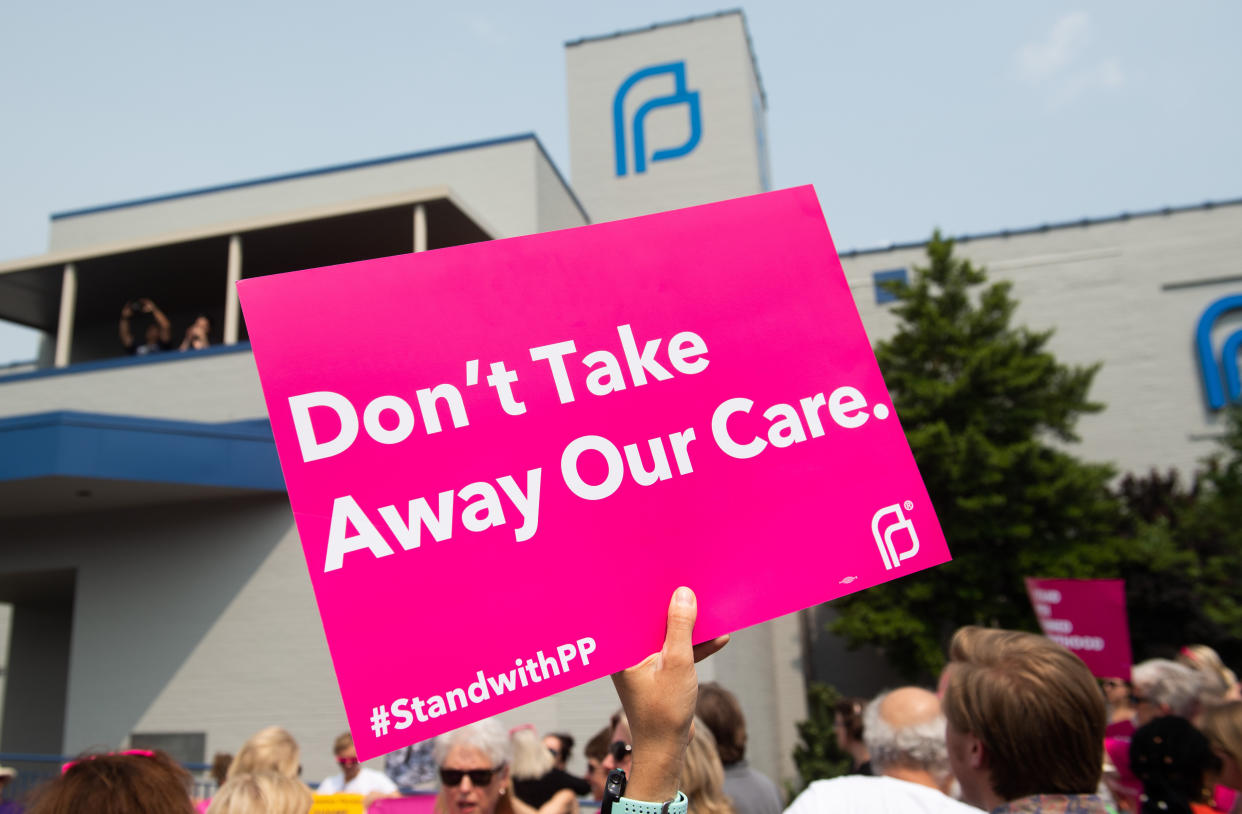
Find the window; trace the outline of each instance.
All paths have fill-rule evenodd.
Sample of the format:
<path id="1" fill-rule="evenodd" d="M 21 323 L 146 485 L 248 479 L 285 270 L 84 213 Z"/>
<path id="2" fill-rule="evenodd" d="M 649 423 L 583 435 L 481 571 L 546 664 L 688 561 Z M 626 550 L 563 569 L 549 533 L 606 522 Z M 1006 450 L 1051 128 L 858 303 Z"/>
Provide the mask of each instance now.
<path id="1" fill-rule="evenodd" d="M 182 763 L 204 763 L 206 738 L 204 732 L 162 733 L 135 733 L 130 736 L 130 748 L 160 750 L 167 753 L 176 761 Z"/>
<path id="2" fill-rule="evenodd" d="M 894 283 L 904 285 L 908 284 L 908 275 L 906 267 L 897 269 L 873 271 L 873 281 L 875 290 L 876 304 L 883 304 L 894 301 L 898 298 L 896 293 L 892 290 Z"/>

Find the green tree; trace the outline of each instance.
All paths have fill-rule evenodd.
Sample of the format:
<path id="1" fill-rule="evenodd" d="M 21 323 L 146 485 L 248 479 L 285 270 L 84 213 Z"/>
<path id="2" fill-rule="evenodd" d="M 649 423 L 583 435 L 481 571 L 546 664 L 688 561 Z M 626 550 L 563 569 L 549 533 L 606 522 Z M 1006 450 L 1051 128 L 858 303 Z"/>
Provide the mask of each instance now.
<path id="1" fill-rule="evenodd" d="M 909 285 L 895 287 L 899 324 L 893 336 L 877 345 L 876 355 L 954 558 L 952 562 L 839 600 L 833 630 L 855 646 L 865 643 L 880 645 L 893 665 L 912 678 L 928 678 L 941 670 L 948 636 L 961 624 L 978 624 L 1033 629 L 1035 622 L 1021 578 L 1034 575 L 1095 576 L 1116 570 L 1117 499 L 1109 492 L 1110 467 L 1079 462 L 1066 448 L 1077 439 L 1074 429 L 1078 416 L 1103 409 L 1087 395 L 1098 366 L 1076 367 L 1061 364 L 1046 347 L 1053 331 L 1038 332 L 1011 325 L 1017 303 L 1007 282 L 986 283 L 985 270 L 953 255 L 953 243 L 936 232 L 927 246 L 928 266 L 915 268 Z"/>
<path id="2" fill-rule="evenodd" d="M 1239 579 L 1242 575 L 1242 478 L 1242 407 L 1235 407 L 1227 413 L 1219 452 L 1209 460 L 1207 468 L 1200 478 L 1202 493 L 1185 519 L 1180 542 L 1196 551 L 1202 565 L 1202 574 L 1198 583 L 1200 606 L 1215 629 L 1205 643 L 1213 644 L 1227 660 L 1235 663 L 1242 658 L 1242 597 L 1238 592 Z"/>
<path id="3" fill-rule="evenodd" d="M 800 741 L 795 747 L 793 758 L 803 785 L 815 780 L 836 777 L 848 772 L 852 763 L 851 756 L 838 747 L 834 728 L 835 706 L 841 696 L 832 685 L 814 682 L 807 686 L 808 718 L 796 724 Z M 792 802 L 792 792 L 789 796 Z"/>
<path id="4" fill-rule="evenodd" d="M 1129 617 L 1136 660 L 1157 656 L 1170 656 L 1184 643 L 1206 643 L 1218 650 L 1228 663 L 1242 660 L 1242 606 L 1237 589 L 1242 564 L 1242 482 L 1242 406 L 1224 416 L 1224 432 L 1217 450 L 1196 473 L 1189 489 L 1182 488 L 1175 473 L 1162 476 L 1155 472 L 1141 478 L 1127 475 L 1117 487 L 1124 509 L 1121 544 L 1118 549 L 1117 574 L 1126 580 Z"/>

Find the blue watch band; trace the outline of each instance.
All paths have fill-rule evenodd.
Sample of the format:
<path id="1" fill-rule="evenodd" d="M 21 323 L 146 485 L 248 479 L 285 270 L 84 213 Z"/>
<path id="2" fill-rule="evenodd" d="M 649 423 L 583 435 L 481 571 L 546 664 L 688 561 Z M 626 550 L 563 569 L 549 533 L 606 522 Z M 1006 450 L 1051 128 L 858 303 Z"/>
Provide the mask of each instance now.
<path id="1" fill-rule="evenodd" d="M 626 797 L 622 797 L 614 803 L 613 814 L 618 814 L 618 807 L 620 810 L 619 814 L 687 814 L 688 808 L 688 799 L 683 792 L 679 791 L 673 800 L 660 803 L 640 801 Z"/>

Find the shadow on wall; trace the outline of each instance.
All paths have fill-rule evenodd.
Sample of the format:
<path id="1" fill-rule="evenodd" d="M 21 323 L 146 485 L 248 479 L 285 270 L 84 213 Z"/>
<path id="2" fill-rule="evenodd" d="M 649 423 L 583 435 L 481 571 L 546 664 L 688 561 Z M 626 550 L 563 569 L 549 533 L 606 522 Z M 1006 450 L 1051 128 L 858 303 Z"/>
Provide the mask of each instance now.
<path id="1" fill-rule="evenodd" d="M 843 639 L 830 632 L 828 627 L 838 615 L 828 602 L 808 609 L 808 681 L 830 684 L 843 695 L 870 698 L 881 692 L 907 683 L 886 661 L 878 648 L 864 647 L 854 650 L 847 649 Z"/>
<path id="2" fill-rule="evenodd" d="M 46 516 L 9 521 L 0 548 L 0 586 L 20 584 L 22 572 L 75 573 L 68 605 L 58 601 L 59 608 L 72 607 L 71 635 L 59 637 L 68 675 L 61 751 L 75 752 L 89 747 L 120 745 L 293 525 L 286 497 L 267 496 L 194 502 L 57 517 Z M 20 727 L 5 721 L 2 751 L 48 751 L 50 731 L 28 718 Z M 5 703 L 6 712 L 21 703 L 10 680 Z M 24 666 L 15 657 L 9 664 L 10 677 L 19 676 Z M 256 636 L 262 637 L 271 620 L 255 619 Z"/>

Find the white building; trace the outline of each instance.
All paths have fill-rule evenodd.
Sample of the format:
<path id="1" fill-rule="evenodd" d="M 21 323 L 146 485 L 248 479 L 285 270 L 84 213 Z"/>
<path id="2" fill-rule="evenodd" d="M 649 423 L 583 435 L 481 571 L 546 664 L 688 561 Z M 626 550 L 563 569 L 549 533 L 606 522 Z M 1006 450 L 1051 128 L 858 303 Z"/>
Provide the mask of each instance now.
<path id="1" fill-rule="evenodd" d="M 1221 400 L 1209 397 L 1209 385 L 1228 395 L 1232 377 L 1232 401 L 1238 401 L 1238 344 L 1242 336 L 1242 275 L 1236 262 L 1242 251 L 1242 199 L 1044 226 L 962 238 L 956 251 L 989 269 L 991 279 L 1012 281 L 1019 307 L 1014 320 L 1035 330 L 1056 329 L 1049 346 L 1062 362 L 1084 365 L 1103 363 L 1089 396 L 1108 408 L 1079 421 L 1081 440 L 1074 453 L 1088 460 L 1111 463 L 1122 473 L 1177 467 L 1186 477 L 1218 438 Z M 872 340 L 888 335 L 896 323 L 876 284 L 876 275 L 907 273 L 912 266 L 926 264 L 922 242 L 883 249 L 845 252 L 841 261 Z"/>
<path id="2" fill-rule="evenodd" d="M 0 263 L 0 318 L 40 330 L 48 337 L 38 363 L 0 375 L 0 602 L 12 607 L 0 751 L 55 754 L 129 743 L 159 745 L 192 762 L 237 748 L 250 733 L 270 723 L 285 725 L 302 742 L 307 779 L 317 780 L 334 771 L 330 742 L 345 727 L 344 714 L 282 482 L 234 284 L 243 278 L 586 224 L 588 213 L 532 134 L 56 214 L 46 255 Z M 760 191 L 762 108 L 756 108 L 754 63 L 740 12 L 569 45 L 575 132 L 611 131 L 613 98 L 626 83 L 622 109 L 631 165 L 619 191 L 605 173 L 583 186 L 609 218 Z M 743 632 L 709 670 L 738 689 L 751 715 L 752 759 L 774 775 L 790 775 L 794 722 L 804 714 L 799 619 L 789 618 Z M 121 306 L 141 296 L 153 299 L 180 334 L 199 312 L 211 317 L 213 346 L 205 351 L 127 356 L 117 340 Z M 618 706 L 610 682 L 603 680 L 504 715 L 509 722 L 573 732 L 584 743 Z M 668 74 L 642 72 L 675 61 L 686 94 L 669 102 Z M 678 115 L 684 128 L 693 112 L 697 143 L 677 145 Z M 592 177 L 592 150 L 575 144 L 584 177 Z M 334 330 L 331 312 L 306 330 Z M 396 646 L 418 647 L 417 625 Z M 579 577 L 566 574 L 566 592 L 580 591 Z M 693 174 L 667 177 L 686 165 Z"/>
<path id="3" fill-rule="evenodd" d="M 0 372 L 0 600 L 12 608 L 0 734 L 2 752 L 71 753 L 94 747 L 150 742 L 192 761 L 235 749 L 257 728 L 279 722 L 301 741 L 308 780 L 333 772 L 330 740 L 344 728 L 344 716 L 282 482 L 233 282 L 266 274 L 562 228 L 763 191 L 768 187 L 764 94 L 740 11 L 567 43 L 573 188 L 531 134 L 53 215 L 47 254 L 0 263 L 0 318 L 46 332 L 45 351 L 33 365 Z M 971 238 L 959 250 L 1016 284 L 1020 321 L 1036 329 L 1057 328 L 1053 348 L 1065 361 L 1105 362 L 1092 395 L 1110 406 L 1082 423 L 1084 456 L 1131 470 L 1190 465 L 1205 451 L 1218 419 L 1204 401 L 1204 370 L 1216 374 L 1226 395 L 1237 381 L 1238 329 L 1242 281 L 1235 259 L 1242 248 L 1242 201 Z M 738 691 L 748 715 L 751 762 L 771 775 L 792 780 L 793 723 L 805 716 L 804 677 L 812 672 L 856 693 L 875 688 L 861 674 L 839 671 L 835 646 L 819 633 L 820 610 L 744 630 L 703 672 Z M 154 299 L 180 333 L 200 311 L 213 319 L 212 348 L 127 357 L 116 339 L 120 307 L 139 296 Z M 610 684 L 604 680 L 505 714 L 506 721 L 571 732 L 584 744 L 617 706 Z M 894 323 L 874 283 L 876 273 L 900 273 L 921 260 L 921 243 L 845 254 L 843 262 L 869 333 L 877 339 Z M 1208 322 L 1205 354 L 1196 338 L 1200 317 L 1213 302 L 1224 303 Z M 336 330 L 331 312 L 306 330 Z M 414 624 L 402 646 L 419 646 Z M 583 590 L 576 578 L 566 578 L 566 592 Z"/>

